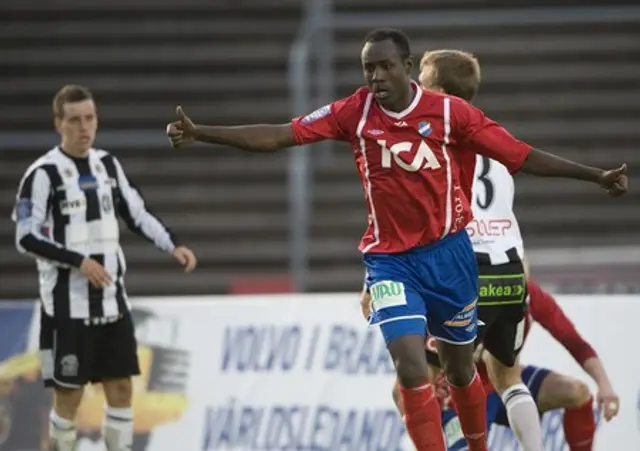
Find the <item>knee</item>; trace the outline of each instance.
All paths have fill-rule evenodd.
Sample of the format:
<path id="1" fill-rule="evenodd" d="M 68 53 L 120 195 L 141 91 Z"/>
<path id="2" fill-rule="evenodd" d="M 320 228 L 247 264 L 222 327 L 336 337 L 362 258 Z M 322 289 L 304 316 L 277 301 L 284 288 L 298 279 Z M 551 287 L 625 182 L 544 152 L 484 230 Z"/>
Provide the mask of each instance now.
<path id="1" fill-rule="evenodd" d="M 110 407 L 121 407 L 125 408 L 131 406 L 132 396 L 132 382 L 130 378 L 107 380 L 103 381 L 103 386 L 107 403 Z"/>
<path id="2" fill-rule="evenodd" d="M 68 420 L 74 420 L 83 396 L 83 389 L 74 389 L 55 387 L 54 409 L 57 415 Z"/>
<path id="3" fill-rule="evenodd" d="M 428 370 L 426 364 L 422 365 L 417 362 L 413 359 L 400 359 L 396 361 L 396 369 L 399 382 L 402 387 L 409 388 L 420 386 L 428 382 Z"/>
<path id="4" fill-rule="evenodd" d="M 459 387 L 467 387 L 472 381 L 476 371 L 475 364 L 471 361 L 469 362 L 452 362 L 446 365 L 444 369 L 448 381 L 453 385 Z"/>
<path id="5" fill-rule="evenodd" d="M 489 353 L 485 353 L 484 361 L 487 367 L 489 378 L 496 391 L 501 394 L 510 387 L 522 383 L 522 369 L 518 361 L 511 367 L 504 365 Z"/>
<path id="6" fill-rule="evenodd" d="M 407 347 L 400 353 L 395 353 L 393 358 L 399 384 L 403 387 L 410 388 L 420 386 L 428 382 L 428 367 L 422 346 L 417 348 L 413 347 Z"/>
<path id="7" fill-rule="evenodd" d="M 464 387 L 470 384 L 476 372 L 476 367 L 472 357 L 472 349 L 470 353 L 461 352 L 454 358 L 449 357 L 442 359 L 443 367 L 447 380 L 456 387 Z"/>
<path id="8" fill-rule="evenodd" d="M 579 406 L 587 402 L 591 397 L 591 393 L 589 387 L 583 382 L 575 379 L 568 380 L 564 389 L 567 397 L 567 403 L 573 406 Z"/>
<path id="9" fill-rule="evenodd" d="M 455 386 L 460 387 L 465 387 L 471 383 L 476 372 L 476 368 L 473 357 L 474 351 L 474 344 L 455 345 L 440 341 L 438 343 L 438 352 L 442 365 L 443 369 L 448 381 Z"/>

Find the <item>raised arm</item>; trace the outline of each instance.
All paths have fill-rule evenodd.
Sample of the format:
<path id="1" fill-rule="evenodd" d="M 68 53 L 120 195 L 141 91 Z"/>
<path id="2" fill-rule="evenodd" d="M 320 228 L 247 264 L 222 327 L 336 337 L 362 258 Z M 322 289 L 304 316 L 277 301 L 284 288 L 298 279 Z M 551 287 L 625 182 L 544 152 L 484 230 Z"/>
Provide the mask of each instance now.
<path id="1" fill-rule="evenodd" d="M 515 138 L 504 128 L 494 121 L 490 120 L 478 109 L 460 99 L 451 98 L 452 129 L 458 134 L 458 138 L 467 143 L 473 151 L 501 162 L 513 173 L 520 171 L 542 177 L 555 177 L 568 178 L 598 183 L 609 195 L 616 196 L 624 194 L 628 188 L 628 182 L 626 174 L 627 168 L 624 164 L 614 170 L 605 170 L 584 165 L 535 148 Z"/>

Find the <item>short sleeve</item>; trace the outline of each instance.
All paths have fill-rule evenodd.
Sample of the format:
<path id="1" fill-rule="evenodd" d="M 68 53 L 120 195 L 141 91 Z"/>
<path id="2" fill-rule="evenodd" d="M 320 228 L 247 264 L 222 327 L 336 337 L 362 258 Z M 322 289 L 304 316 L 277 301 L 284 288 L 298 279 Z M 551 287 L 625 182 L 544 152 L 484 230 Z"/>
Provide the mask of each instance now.
<path id="1" fill-rule="evenodd" d="M 459 143 L 463 143 L 466 149 L 490 158 L 502 163 L 513 174 L 520 169 L 532 148 L 532 146 L 513 137 L 506 129 L 496 122 L 486 117 L 482 111 L 461 99 L 451 97 L 451 116 L 452 134 Z"/>
<path id="2" fill-rule="evenodd" d="M 360 113 L 362 109 L 357 95 L 353 95 L 324 106 L 307 115 L 293 119 L 291 122 L 295 141 L 299 145 L 309 144 L 325 140 L 347 141 L 351 141 L 355 133 Z"/>

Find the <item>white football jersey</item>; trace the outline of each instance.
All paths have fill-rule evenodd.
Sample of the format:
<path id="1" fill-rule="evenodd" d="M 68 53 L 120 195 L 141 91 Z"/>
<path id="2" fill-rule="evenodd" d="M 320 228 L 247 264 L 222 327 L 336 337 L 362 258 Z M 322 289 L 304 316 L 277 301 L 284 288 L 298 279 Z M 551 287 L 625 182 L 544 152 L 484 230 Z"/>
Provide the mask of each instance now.
<path id="1" fill-rule="evenodd" d="M 494 160 L 478 155 L 476 161 L 472 200 L 472 207 L 474 219 L 468 224 L 467 228 L 475 252 L 490 254 L 492 264 L 501 264 L 510 261 L 505 252 L 514 247 L 522 259 L 523 255 L 523 243 L 518 224 L 513 209 L 513 204 L 515 191 L 514 180 L 505 166 Z"/>

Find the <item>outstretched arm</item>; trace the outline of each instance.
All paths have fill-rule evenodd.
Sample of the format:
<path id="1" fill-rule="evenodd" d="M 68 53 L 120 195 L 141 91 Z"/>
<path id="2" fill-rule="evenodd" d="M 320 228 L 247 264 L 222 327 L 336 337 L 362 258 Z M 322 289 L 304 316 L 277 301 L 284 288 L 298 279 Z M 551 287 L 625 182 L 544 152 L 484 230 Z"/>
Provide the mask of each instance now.
<path id="1" fill-rule="evenodd" d="M 549 177 L 559 177 L 568 178 L 597 183 L 601 185 L 608 193 L 614 195 L 623 193 L 627 189 L 626 164 L 614 170 L 608 171 L 578 163 L 538 149 L 533 148 L 528 154 L 521 168 L 522 172 L 538 176 Z"/>
<path id="2" fill-rule="evenodd" d="M 178 120 L 167 125 L 167 134 L 174 148 L 197 141 L 206 143 L 230 146 L 246 151 L 261 152 L 271 152 L 293 146 L 313 143 L 328 139 L 339 140 L 348 140 L 340 122 L 342 121 L 348 124 L 352 115 L 346 98 L 325 106 L 306 116 L 293 119 L 290 123 L 282 124 L 261 124 L 234 126 L 212 126 L 195 124 L 184 112 L 180 105 L 176 109 Z"/>
<path id="3" fill-rule="evenodd" d="M 626 174 L 627 168 L 624 164 L 614 170 L 605 170 L 580 164 L 547 152 L 536 149 L 526 143 L 515 138 L 504 128 L 494 121 L 490 120 L 478 109 L 459 99 L 451 99 L 451 112 L 455 126 L 454 130 L 459 134 L 459 138 L 467 143 L 473 151 L 498 161 L 505 165 L 513 173 L 520 171 L 541 177 L 558 177 L 575 179 L 597 183 L 610 195 L 617 196 L 625 193 L 628 188 L 628 182 Z"/>
<path id="4" fill-rule="evenodd" d="M 291 124 L 289 123 L 276 125 L 264 124 L 228 127 L 220 126 L 195 125 L 195 132 L 194 137 L 196 141 L 213 144 L 225 145 L 248 151 L 259 152 L 271 152 L 296 145 Z"/>
<path id="5" fill-rule="evenodd" d="M 167 125 L 167 134 L 173 146 L 178 147 L 196 141 L 206 143 L 230 146 L 243 150 L 257 152 L 270 152 L 295 145 L 296 143 L 291 124 L 264 124 L 237 126 L 214 126 L 195 124 L 184 112 L 182 108 L 178 105 L 176 112 L 178 120 Z"/>

